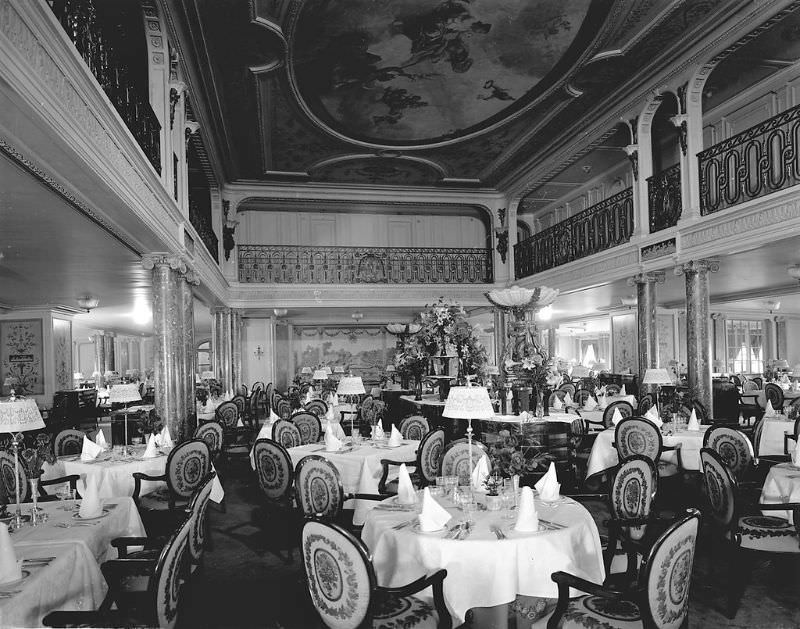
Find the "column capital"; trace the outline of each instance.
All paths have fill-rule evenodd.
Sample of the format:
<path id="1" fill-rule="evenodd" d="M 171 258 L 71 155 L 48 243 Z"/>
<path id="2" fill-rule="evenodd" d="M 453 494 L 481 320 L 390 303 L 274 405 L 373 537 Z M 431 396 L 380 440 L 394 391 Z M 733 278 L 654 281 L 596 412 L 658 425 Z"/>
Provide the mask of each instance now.
<path id="1" fill-rule="evenodd" d="M 146 270 L 151 270 L 157 266 L 169 266 L 172 270 L 177 270 L 183 273 L 187 268 L 185 263 L 179 256 L 169 253 L 152 253 L 143 255 L 141 262 L 143 266 Z"/>
<path id="2" fill-rule="evenodd" d="M 710 272 L 714 273 L 718 271 L 720 265 L 718 260 L 710 259 L 701 259 L 699 260 L 691 260 L 674 268 L 674 273 L 676 276 L 696 273 L 705 273 Z"/>
<path id="3" fill-rule="evenodd" d="M 628 286 L 634 286 L 638 284 L 646 284 L 655 283 L 662 284 L 665 280 L 665 271 L 652 271 L 650 272 L 643 272 L 627 279 Z"/>

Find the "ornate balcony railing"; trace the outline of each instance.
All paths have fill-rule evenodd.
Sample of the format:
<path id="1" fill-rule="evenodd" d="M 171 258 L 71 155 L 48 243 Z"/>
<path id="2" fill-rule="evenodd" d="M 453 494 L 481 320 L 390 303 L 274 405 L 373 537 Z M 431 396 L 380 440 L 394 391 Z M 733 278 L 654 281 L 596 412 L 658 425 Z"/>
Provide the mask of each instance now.
<path id="1" fill-rule="evenodd" d="M 632 189 L 629 188 L 539 233 L 535 234 L 516 245 L 514 249 L 515 274 L 518 279 L 556 267 L 617 246 L 628 241 L 633 233 L 633 204 Z"/>
<path id="2" fill-rule="evenodd" d="M 648 178 L 649 222 L 650 234 L 676 225 L 681 215 L 682 210 L 681 177 L 680 164 L 676 164 Z"/>
<path id="3" fill-rule="evenodd" d="M 700 209 L 702 215 L 710 214 L 800 183 L 800 106 L 796 106 L 715 145 L 698 154 L 700 182 Z"/>
<path id="4" fill-rule="evenodd" d="M 49 6 L 115 108 L 155 169 L 160 174 L 161 170 L 160 151 L 160 134 L 161 126 L 149 103 L 147 92 L 140 93 L 129 78 L 127 69 L 120 61 L 114 50 L 114 44 L 108 34 L 103 32 L 92 0 L 47 0 Z"/>
<path id="5" fill-rule="evenodd" d="M 218 254 L 218 238 L 206 216 L 204 216 L 195 203 L 190 200 L 189 205 L 189 214 L 190 222 L 197 232 L 208 251 L 216 262 L 219 263 Z"/>
<path id="6" fill-rule="evenodd" d="M 372 283 L 405 284 L 450 284 L 493 283 L 492 250 L 475 248 L 426 248 L 328 247 L 275 245 L 238 245 L 239 281 L 247 283 L 304 283 L 337 284 Z"/>

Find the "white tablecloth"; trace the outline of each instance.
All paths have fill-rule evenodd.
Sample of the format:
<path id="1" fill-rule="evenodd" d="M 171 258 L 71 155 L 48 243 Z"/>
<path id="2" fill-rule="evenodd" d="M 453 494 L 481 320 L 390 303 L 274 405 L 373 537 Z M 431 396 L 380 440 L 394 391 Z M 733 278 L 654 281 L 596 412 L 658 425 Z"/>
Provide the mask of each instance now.
<path id="1" fill-rule="evenodd" d="M 746 403 L 752 403 L 754 401 L 762 408 L 766 408 L 766 396 L 764 390 L 756 390 L 752 391 L 746 391 L 741 393 L 741 397 L 744 399 Z M 783 391 L 784 397 L 784 403 L 785 405 L 794 400 L 800 397 L 800 391 L 785 390 Z"/>
<path id="2" fill-rule="evenodd" d="M 711 426 L 701 426 L 701 431 L 693 431 L 683 430 L 671 435 L 664 435 L 662 443 L 666 446 L 673 446 L 680 442 L 682 444 L 681 457 L 684 469 L 697 471 L 701 470 L 700 453 L 705 432 Z M 615 428 L 608 428 L 598 434 L 591 451 L 587 465 L 587 477 L 604 471 L 617 465 L 619 461 L 616 449 L 613 445 L 615 432 Z M 662 460 L 677 463 L 677 454 L 673 451 L 662 453 Z"/>
<path id="3" fill-rule="evenodd" d="M 477 511 L 474 532 L 463 541 L 444 539 L 444 533 L 420 533 L 414 525 L 394 531 L 392 525 L 414 517 L 414 512 L 374 509 L 369 513 L 361 536 L 371 552 L 379 586 L 394 587 L 407 584 L 423 576 L 444 568 L 448 573 L 444 581 L 444 599 L 456 625 L 463 623 L 468 609 L 475 607 L 489 607 L 512 602 L 519 595 L 557 598 L 557 585 L 550 579 L 553 572 L 563 570 L 600 584 L 605 578 L 600 540 L 594 520 L 585 508 L 570 499 L 554 508 L 536 500 L 538 517 L 565 527 L 558 530 L 550 530 L 533 533 L 517 533 L 510 530 L 514 521 L 501 519 L 502 511 Z M 439 498 L 440 503 L 452 514 L 451 525 L 463 519 L 463 515 L 448 499 Z M 490 529 L 490 525 L 500 525 L 508 539 L 498 540 Z"/>
<path id="4" fill-rule="evenodd" d="M 364 441 L 353 450 L 348 452 L 326 452 L 323 444 L 310 444 L 288 449 L 294 467 L 303 458 L 310 454 L 320 455 L 331 461 L 339 472 L 345 493 L 354 493 L 377 494 L 379 481 L 382 473 L 381 459 L 387 459 L 403 461 L 413 461 L 420 442 L 415 440 L 404 440 L 402 445 L 396 448 L 378 447 L 370 441 Z M 370 500 L 356 500 L 346 504 L 346 508 L 354 508 L 353 523 L 357 525 L 363 524 L 367 513 L 378 503 Z M 396 477 L 398 467 L 393 467 L 394 476 L 389 478 Z"/>
<path id="5" fill-rule="evenodd" d="M 525 420 L 518 415 L 503 415 L 497 414 L 492 417 L 480 420 L 483 422 L 496 423 L 508 423 L 512 424 L 529 423 L 539 420 L 533 415 L 533 420 L 529 419 Z M 550 411 L 549 415 L 543 417 L 542 421 L 548 421 L 570 423 L 579 419 L 578 415 L 559 411 Z"/>
<path id="6" fill-rule="evenodd" d="M 781 463 L 770 468 L 761 492 L 761 502 L 767 504 L 777 504 L 787 502 L 800 502 L 800 468 L 790 463 Z M 763 511 L 764 515 L 787 517 L 793 523 L 793 516 L 791 511 Z"/>
<path id="7" fill-rule="evenodd" d="M 759 455 L 784 455 L 784 436 L 787 432 L 792 434 L 794 427 L 794 421 L 788 420 L 785 416 L 781 415 L 773 418 L 764 417 L 759 446 Z"/>

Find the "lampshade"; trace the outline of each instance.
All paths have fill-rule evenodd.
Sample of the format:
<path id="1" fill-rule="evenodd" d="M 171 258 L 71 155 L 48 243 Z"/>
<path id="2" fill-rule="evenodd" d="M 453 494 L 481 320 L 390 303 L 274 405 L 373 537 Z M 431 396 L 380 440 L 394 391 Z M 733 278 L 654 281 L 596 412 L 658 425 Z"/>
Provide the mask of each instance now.
<path id="1" fill-rule="evenodd" d="M 386 372 L 389 373 L 393 373 L 397 370 L 396 369 L 394 364 L 388 364 L 385 369 Z"/>
<path id="2" fill-rule="evenodd" d="M 484 419 L 492 417 L 494 412 L 487 388 L 476 386 L 466 387 L 458 386 L 450 388 L 442 415 L 451 418 L 476 419 Z"/>
<path id="3" fill-rule="evenodd" d="M 778 369 L 788 369 L 789 365 L 788 360 L 784 359 L 781 359 L 776 361 L 775 366 Z"/>
<path id="4" fill-rule="evenodd" d="M 318 369 L 313 372 L 312 379 L 315 380 L 326 380 L 327 378 L 327 374 L 325 370 L 323 369 Z"/>
<path id="5" fill-rule="evenodd" d="M 310 367 L 306 366 L 301 369 L 301 373 L 304 374 L 312 374 L 312 370 Z"/>
<path id="6" fill-rule="evenodd" d="M 366 393 L 361 376 L 344 376 L 339 383 L 336 391 L 338 395 L 361 395 Z"/>
<path id="7" fill-rule="evenodd" d="M 92 377 L 94 378 L 98 378 L 101 376 L 101 372 L 96 370 L 94 372 L 93 370 Z"/>
<path id="8" fill-rule="evenodd" d="M 108 401 L 109 404 L 116 403 L 124 403 L 136 401 L 141 401 L 141 397 L 139 393 L 139 386 L 134 383 L 129 384 L 117 384 L 110 389 Z"/>
<path id="9" fill-rule="evenodd" d="M 328 375 L 332 374 L 332 370 L 329 366 L 325 366 L 324 369 L 324 370 Z"/>
<path id="10" fill-rule="evenodd" d="M 201 379 L 214 379 L 214 372 L 212 371 L 203 371 L 201 374 Z"/>
<path id="11" fill-rule="evenodd" d="M 0 402 L 0 433 L 15 433 L 39 429 L 44 429 L 45 425 L 35 401 L 29 398 L 19 400 L 12 402 Z"/>
<path id="12" fill-rule="evenodd" d="M 82 380 L 84 377 L 82 373 L 83 372 L 74 372 L 73 377 L 76 380 Z"/>
<path id="13" fill-rule="evenodd" d="M 672 384 L 672 380 L 666 369 L 660 368 L 646 369 L 644 377 L 641 384 L 664 385 Z"/>
<path id="14" fill-rule="evenodd" d="M 339 365 L 338 365 L 334 367 L 334 373 L 340 374 L 345 372 L 344 367 Z"/>
<path id="15" fill-rule="evenodd" d="M 388 332 L 392 334 L 397 335 L 405 333 L 406 329 L 406 324 L 398 323 L 388 323 L 385 327 Z"/>

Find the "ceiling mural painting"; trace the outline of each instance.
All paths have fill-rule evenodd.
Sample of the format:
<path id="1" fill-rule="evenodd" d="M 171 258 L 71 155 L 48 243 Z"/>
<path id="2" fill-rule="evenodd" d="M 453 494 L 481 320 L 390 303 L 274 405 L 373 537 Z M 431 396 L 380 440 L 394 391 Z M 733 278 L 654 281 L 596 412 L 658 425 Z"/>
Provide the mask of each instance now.
<path id="1" fill-rule="evenodd" d="M 401 183 L 405 185 L 434 185 L 442 179 L 443 174 L 440 169 L 431 164 L 418 159 L 394 157 L 359 156 L 354 156 L 341 159 L 330 160 L 325 163 L 309 168 L 309 175 L 319 181 L 381 184 L 388 183 Z"/>

